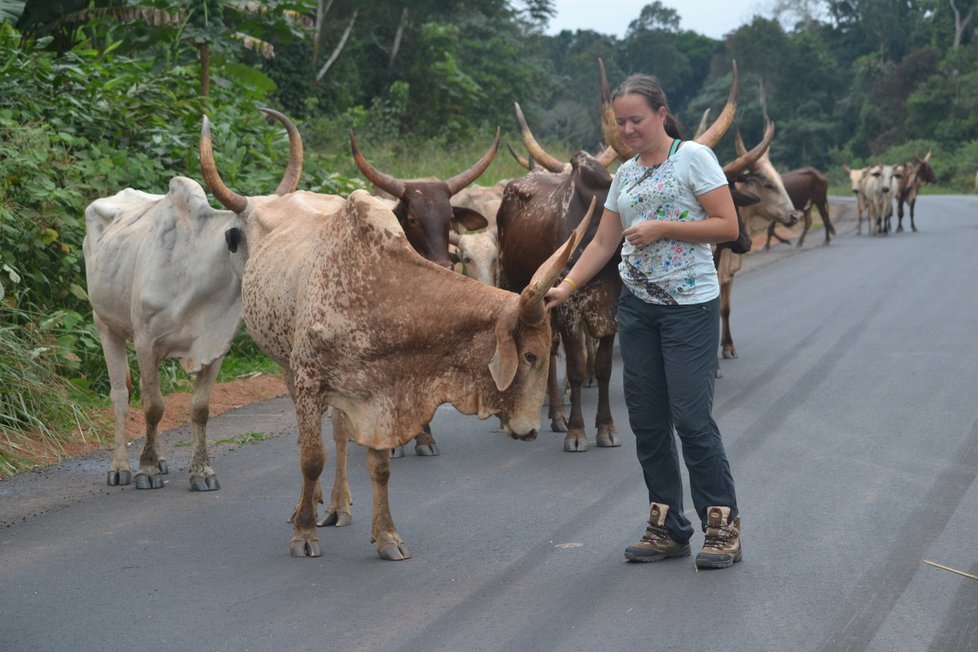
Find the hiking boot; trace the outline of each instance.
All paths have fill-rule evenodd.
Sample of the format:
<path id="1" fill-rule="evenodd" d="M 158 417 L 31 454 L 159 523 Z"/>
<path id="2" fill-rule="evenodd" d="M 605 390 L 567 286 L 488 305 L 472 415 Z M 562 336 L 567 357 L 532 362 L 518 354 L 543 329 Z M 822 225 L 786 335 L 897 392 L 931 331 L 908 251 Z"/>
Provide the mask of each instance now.
<path id="1" fill-rule="evenodd" d="M 696 568 L 710 569 L 727 568 L 742 559 L 742 549 L 740 539 L 740 516 L 730 523 L 730 507 L 712 506 L 707 508 L 707 523 L 704 546 L 695 559 Z"/>
<path id="2" fill-rule="evenodd" d="M 645 534 L 638 543 L 627 547 L 625 551 L 625 557 L 628 561 L 639 562 L 652 562 L 674 557 L 681 557 L 690 555 L 690 548 L 688 542 L 681 543 L 674 540 L 665 526 L 666 516 L 670 506 L 652 502 L 650 508 L 650 515 Z"/>

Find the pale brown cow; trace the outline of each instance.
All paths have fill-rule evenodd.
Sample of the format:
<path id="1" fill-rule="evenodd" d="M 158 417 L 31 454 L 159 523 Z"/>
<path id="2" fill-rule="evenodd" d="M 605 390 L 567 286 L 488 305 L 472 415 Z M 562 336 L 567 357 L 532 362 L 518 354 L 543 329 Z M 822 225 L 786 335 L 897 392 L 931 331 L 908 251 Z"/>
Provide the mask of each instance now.
<path id="1" fill-rule="evenodd" d="M 320 556 L 315 504 L 326 452 L 321 435 L 321 419 L 328 406 L 335 409 L 333 435 L 337 452 L 337 470 L 329 511 L 350 510 L 345 458 L 348 436 L 368 448 L 368 467 L 373 485 L 372 535 L 382 559 L 399 560 L 411 557 L 393 522 L 388 501 L 389 449 L 404 444 L 432 417 L 440 404 L 451 403 L 461 412 L 485 418 L 497 414 L 512 437 L 529 441 L 538 434 L 552 332 L 542 299 L 561 272 L 589 222 L 586 218 L 564 246 L 540 267 L 531 284 L 519 295 L 485 285 L 422 258 L 412 247 L 393 213 L 365 191 L 356 191 L 347 198 L 298 191 L 276 199 L 240 197 L 225 186 L 214 165 L 209 126 L 205 118 L 201 141 L 201 160 L 205 181 L 217 200 L 243 218 L 247 260 L 242 281 L 242 307 L 248 331 L 261 348 L 281 366 L 296 408 L 303 485 L 289 548 L 292 556 Z"/>

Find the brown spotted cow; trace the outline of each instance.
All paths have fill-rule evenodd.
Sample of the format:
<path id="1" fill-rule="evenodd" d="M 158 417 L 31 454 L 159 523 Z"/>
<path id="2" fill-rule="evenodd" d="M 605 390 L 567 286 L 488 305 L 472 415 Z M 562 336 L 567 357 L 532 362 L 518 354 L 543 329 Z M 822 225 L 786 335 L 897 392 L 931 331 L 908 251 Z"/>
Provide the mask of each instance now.
<path id="1" fill-rule="evenodd" d="M 110 379 L 115 422 L 113 459 L 107 479 L 108 485 L 126 485 L 133 481 L 138 489 L 161 489 L 169 467 L 159 448 L 157 428 L 166 407 L 159 385 L 158 366 L 164 358 L 180 358 L 185 369 L 196 376 L 191 405 L 193 448 L 189 469 L 191 491 L 208 491 L 220 489 L 216 473 L 210 465 L 206 442 L 209 397 L 222 361 L 241 325 L 240 269 L 233 269 L 237 258 L 229 252 L 225 234 L 241 221 L 233 212 L 211 209 L 202 186 L 189 178 L 175 176 L 166 195 L 154 195 L 128 188 L 113 196 L 94 201 L 85 209 L 86 233 L 83 245 L 88 292 Z M 129 402 L 127 342 L 133 342 L 139 369 L 140 391 L 146 427 L 145 442 L 139 461 L 139 468 L 133 478 L 126 450 L 125 425 Z M 298 131 L 289 129 L 291 149 L 289 166 L 275 196 L 287 194 L 296 188 L 301 168 L 301 145 L 297 145 Z M 278 112 L 262 109 L 266 114 L 285 121 Z"/>
<path id="2" fill-rule="evenodd" d="M 490 224 L 485 216 L 470 208 L 452 204 L 452 198 L 473 182 L 489 167 L 497 151 L 500 135 L 498 127 L 493 144 L 483 157 L 469 168 L 447 180 L 434 178 L 405 180 L 396 178 L 373 167 L 360 152 L 354 133 L 350 130 L 351 152 L 359 170 L 376 188 L 394 197 L 396 201 L 393 211 L 412 246 L 425 258 L 447 268 L 453 267 L 449 248 L 451 233 L 484 229 Z M 415 453 L 422 456 L 434 456 L 439 454 L 439 449 L 427 423 L 415 438 Z M 403 448 L 399 447 L 391 453 L 396 457 L 403 456 Z"/>
<path id="3" fill-rule="evenodd" d="M 389 504 L 390 449 L 404 444 L 430 420 L 440 404 L 450 403 L 463 413 L 485 418 L 497 414 L 512 437 L 531 441 L 539 430 L 552 332 L 543 301 L 588 225 L 587 217 L 556 253 L 543 262 L 521 295 L 494 288 L 458 274 L 418 255 L 395 214 L 364 190 L 355 191 L 347 198 L 298 191 L 278 198 L 245 198 L 226 188 L 214 165 L 209 126 L 205 119 L 201 140 L 201 162 L 208 188 L 222 204 L 240 216 L 244 225 L 240 240 L 247 255 L 242 282 L 242 308 L 247 329 L 258 345 L 281 366 L 297 412 L 303 484 L 289 549 L 293 556 L 320 556 L 315 504 L 326 455 L 320 425 L 326 408 L 333 407 L 337 468 L 329 512 L 349 511 L 351 501 L 346 475 L 346 450 L 349 437 L 368 448 L 368 468 L 373 485 L 372 536 L 381 557 L 390 561 L 411 557 L 392 520 Z"/>

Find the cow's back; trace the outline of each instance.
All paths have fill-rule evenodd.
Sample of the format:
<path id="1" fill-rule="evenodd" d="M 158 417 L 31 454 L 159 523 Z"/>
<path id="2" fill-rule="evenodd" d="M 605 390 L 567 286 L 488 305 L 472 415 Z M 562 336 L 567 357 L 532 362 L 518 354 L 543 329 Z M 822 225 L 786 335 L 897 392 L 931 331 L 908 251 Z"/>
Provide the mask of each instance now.
<path id="1" fill-rule="evenodd" d="M 241 323 L 240 280 L 234 272 L 224 234 L 238 219 L 233 212 L 211 209 L 201 186 L 188 178 L 176 177 L 170 182 L 168 195 L 153 195 L 126 188 L 112 197 L 96 200 L 86 210 L 86 237 L 83 244 L 89 297 L 95 314 L 114 331 L 129 339 L 140 337 L 151 343 L 157 356 L 181 358 L 188 371 L 196 371 L 225 353 Z"/>

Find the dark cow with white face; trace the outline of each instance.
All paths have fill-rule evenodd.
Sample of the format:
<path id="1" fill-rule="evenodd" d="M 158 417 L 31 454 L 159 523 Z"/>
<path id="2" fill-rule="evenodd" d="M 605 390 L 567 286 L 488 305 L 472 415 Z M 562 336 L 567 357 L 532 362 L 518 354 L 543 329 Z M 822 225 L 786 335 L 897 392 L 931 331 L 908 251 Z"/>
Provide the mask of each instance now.
<path id="1" fill-rule="evenodd" d="M 282 367 L 296 409 L 303 485 L 289 548 L 292 556 L 320 556 L 315 504 L 326 453 L 321 436 L 321 418 L 328 407 L 336 409 L 333 432 L 338 466 L 329 511 L 350 510 L 345 455 L 349 436 L 368 449 L 368 467 L 373 485 L 372 536 L 382 559 L 399 560 L 411 557 L 393 522 L 388 501 L 389 449 L 405 443 L 433 416 L 439 404 L 450 403 L 464 413 L 486 418 L 497 414 L 512 437 L 528 440 L 537 436 L 546 383 L 547 361 L 553 334 L 542 299 L 561 272 L 587 226 L 586 218 L 563 246 L 542 264 L 521 295 L 484 285 L 423 258 L 414 250 L 396 216 L 384 204 L 364 191 L 356 191 L 347 198 L 298 191 L 279 198 L 243 198 L 223 185 L 212 158 L 209 125 L 205 122 L 201 140 L 201 159 L 207 186 L 218 200 L 241 217 L 247 256 L 242 283 L 242 307 L 248 331 L 263 350 Z"/>
<path id="2" fill-rule="evenodd" d="M 453 267 L 449 247 L 453 232 L 483 230 L 490 224 L 486 217 L 473 209 L 452 204 L 452 198 L 476 180 L 490 165 L 498 149 L 500 132 L 497 128 L 493 143 L 483 157 L 469 168 L 447 180 L 434 178 L 406 180 L 396 178 L 373 167 L 361 153 L 352 129 L 350 133 L 352 155 L 359 170 L 376 188 L 394 197 L 396 201 L 393 211 L 408 240 L 418 253 L 427 259 L 446 268 Z M 415 438 L 415 453 L 424 456 L 439 455 L 439 449 L 427 423 Z M 403 456 L 403 448 L 399 447 L 393 451 L 395 457 Z"/>
<path id="3" fill-rule="evenodd" d="M 181 358 L 184 368 L 196 376 L 191 408 L 194 445 L 189 471 L 192 491 L 219 490 L 217 475 L 210 465 L 206 444 L 209 396 L 222 361 L 241 323 L 240 269 L 235 270 L 236 256 L 229 253 L 225 234 L 241 222 L 233 212 L 210 208 L 203 188 L 190 178 L 174 177 L 166 195 L 154 195 L 127 188 L 113 196 L 94 201 L 86 210 L 86 235 L 83 245 L 88 291 L 111 382 L 111 397 L 115 419 L 113 460 L 108 476 L 108 485 L 128 485 L 133 479 L 126 451 L 125 422 L 129 404 L 127 341 L 133 342 L 140 373 L 140 387 L 146 426 L 145 443 L 134 480 L 138 489 L 162 488 L 168 465 L 159 448 L 157 429 L 165 408 L 158 377 L 158 365 L 163 358 Z M 301 145 L 297 147 L 298 131 L 289 128 L 291 151 L 289 167 L 275 195 L 283 195 L 295 190 L 301 167 Z M 262 108 L 266 114 L 284 120 L 280 113 Z"/>
<path id="4" fill-rule="evenodd" d="M 898 223 L 897 232 L 903 231 L 902 223 L 905 202 L 909 207 L 910 226 L 913 232 L 917 232 L 914 219 L 915 204 L 919 190 L 925 183 L 937 183 L 936 175 L 930 164 L 931 151 L 928 151 L 925 157 L 921 158 L 915 154 L 915 161 L 903 164 L 903 174 L 896 194 Z"/>

